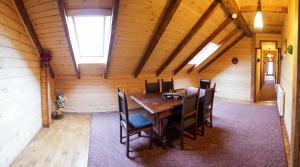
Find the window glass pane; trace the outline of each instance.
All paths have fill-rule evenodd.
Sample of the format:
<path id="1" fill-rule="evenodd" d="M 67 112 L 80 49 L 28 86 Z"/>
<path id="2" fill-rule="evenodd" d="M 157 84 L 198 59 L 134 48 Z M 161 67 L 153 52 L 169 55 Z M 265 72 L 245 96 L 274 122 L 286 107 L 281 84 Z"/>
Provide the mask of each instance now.
<path id="1" fill-rule="evenodd" d="M 88 16 L 90 17 L 85 16 L 81 16 L 79 17 L 75 17 L 75 26 L 80 55 L 83 57 L 104 56 L 104 51 L 103 53 L 104 47 L 104 17 L 98 16 Z"/>
<path id="2" fill-rule="evenodd" d="M 189 63 L 187 64 L 193 64 L 197 66 L 199 65 L 211 55 L 221 46 L 219 45 L 211 42 L 205 46 Z"/>

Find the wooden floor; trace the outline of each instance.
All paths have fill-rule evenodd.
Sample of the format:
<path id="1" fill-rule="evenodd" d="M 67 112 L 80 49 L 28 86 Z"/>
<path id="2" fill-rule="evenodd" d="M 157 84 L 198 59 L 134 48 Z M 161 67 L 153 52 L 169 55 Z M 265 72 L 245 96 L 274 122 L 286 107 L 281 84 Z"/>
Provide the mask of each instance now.
<path id="1" fill-rule="evenodd" d="M 65 114 L 65 118 L 63 120 L 55 121 L 51 127 L 52 128 L 43 128 L 37 135 L 33 140 L 20 155 L 10 167 L 86 167 L 88 159 L 89 136 L 90 128 L 90 115 L 86 114 Z"/>

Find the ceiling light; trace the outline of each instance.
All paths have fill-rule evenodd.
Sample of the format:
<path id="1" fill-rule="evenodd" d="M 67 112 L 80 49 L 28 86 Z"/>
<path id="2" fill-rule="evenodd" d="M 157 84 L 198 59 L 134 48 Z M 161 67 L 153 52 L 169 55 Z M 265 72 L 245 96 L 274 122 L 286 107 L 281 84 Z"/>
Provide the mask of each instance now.
<path id="1" fill-rule="evenodd" d="M 260 0 L 258 2 L 257 10 L 254 21 L 254 28 L 258 29 L 262 29 L 263 27 L 263 20 L 262 16 L 261 5 Z"/>
<path id="2" fill-rule="evenodd" d="M 231 19 L 236 19 L 237 18 L 237 14 L 236 13 L 232 13 L 231 17 L 233 18 Z"/>

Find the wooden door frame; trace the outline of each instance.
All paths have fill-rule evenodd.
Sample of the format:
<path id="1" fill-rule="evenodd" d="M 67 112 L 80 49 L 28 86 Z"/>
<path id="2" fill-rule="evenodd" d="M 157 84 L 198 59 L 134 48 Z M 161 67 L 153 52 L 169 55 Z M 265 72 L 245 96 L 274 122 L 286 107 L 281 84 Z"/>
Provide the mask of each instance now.
<path id="1" fill-rule="evenodd" d="M 257 50 L 260 49 L 262 55 L 262 47 L 261 47 L 263 42 L 274 42 L 278 53 L 277 54 L 278 58 L 278 62 L 277 66 L 278 70 L 276 75 L 278 75 L 277 78 L 277 82 L 280 83 L 281 69 L 280 71 L 281 57 L 281 52 L 280 54 L 281 48 L 278 48 L 278 41 L 274 40 L 260 40 L 259 43 L 259 48 L 256 47 L 256 34 L 254 34 L 252 38 L 252 68 L 253 66 L 251 73 L 252 77 L 251 86 L 251 98 L 253 103 L 256 103 L 258 100 L 256 96 L 256 88 L 257 90 L 256 83 L 256 63 L 257 59 L 256 58 L 257 54 Z M 260 87 L 261 89 L 261 85 L 260 83 Z M 262 61 L 261 59 L 260 62 Z"/>

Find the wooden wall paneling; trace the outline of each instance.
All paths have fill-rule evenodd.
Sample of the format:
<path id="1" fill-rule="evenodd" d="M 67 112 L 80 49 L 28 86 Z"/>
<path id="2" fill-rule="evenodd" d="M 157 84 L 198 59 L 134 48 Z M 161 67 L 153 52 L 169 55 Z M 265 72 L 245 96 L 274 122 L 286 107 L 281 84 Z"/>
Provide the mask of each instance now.
<path id="1" fill-rule="evenodd" d="M 160 39 L 167 27 L 176 11 L 179 6 L 181 2 L 181 0 L 174 0 L 170 1 L 167 7 L 166 6 L 164 11 L 163 11 L 159 21 L 154 31 L 153 30 L 153 34 L 149 41 L 146 49 L 140 61 L 135 69 L 133 73 L 135 78 L 138 76 L 144 66 L 151 55 L 153 51 Z"/>
<path id="2" fill-rule="evenodd" d="M 211 34 L 210 35 L 195 51 L 184 60 L 185 61 L 181 63 L 174 71 L 174 75 L 176 75 L 187 63 L 188 65 L 188 62 L 192 60 L 202 49 L 218 35 L 230 22 L 231 20 L 231 18 L 226 18 L 218 28 Z"/>
<path id="3" fill-rule="evenodd" d="M 49 68 L 45 67 L 42 67 L 41 70 L 41 88 L 42 110 L 42 122 L 44 127 L 50 127 L 51 121 L 51 112 L 49 100 L 49 84 L 48 80 L 49 76 Z"/>
<path id="4" fill-rule="evenodd" d="M 239 9 L 239 7 L 235 1 L 236 0 L 220 0 L 222 5 L 221 5 L 225 12 L 229 14 L 230 16 L 234 13 L 237 14 L 237 18 L 233 21 L 240 27 L 241 27 L 246 35 L 250 37 L 252 36 L 252 32 L 251 31 L 247 25 L 245 19 Z"/>
<path id="5" fill-rule="evenodd" d="M 262 5 L 264 6 L 261 6 L 263 12 L 266 13 L 264 12 L 275 13 L 287 13 L 288 11 L 288 7 L 286 6 L 268 6 Z M 240 6 L 240 11 L 241 13 L 252 12 L 256 12 L 257 10 L 257 5 L 253 6 L 255 5 L 251 6 Z"/>
<path id="6" fill-rule="evenodd" d="M 73 53 L 73 48 L 71 42 L 68 28 L 67 23 L 66 8 L 65 10 L 64 0 L 59 0 L 57 1 L 58 5 L 59 13 L 61 17 L 62 23 L 63 21 L 63 26 L 68 45 L 71 56 L 73 63 L 77 78 L 80 79 L 80 70 L 75 58 L 74 51 Z"/>
<path id="7" fill-rule="evenodd" d="M 111 9 L 113 5 L 113 0 L 65 0 L 65 6 L 67 10 L 74 9 L 89 9 L 93 8 L 100 9 Z"/>
<path id="8" fill-rule="evenodd" d="M 0 25 L 1 29 L 0 38 L 0 103 L 1 107 L 0 112 L 0 129 L 1 133 L 0 142 L 0 166 L 9 166 L 13 160 L 17 157 L 41 128 L 42 127 L 41 106 L 40 79 L 40 68 L 39 57 L 33 44 L 30 40 L 17 12 L 17 9 L 13 1 L 1 0 L 0 3 Z"/>
<path id="9" fill-rule="evenodd" d="M 204 70 L 210 65 L 216 61 L 218 59 L 229 50 L 242 39 L 246 36 L 245 35 L 244 33 L 242 34 L 230 44 L 230 45 L 223 49 L 221 53 L 220 53 L 211 60 L 204 66 L 198 71 L 200 73 Z"/>
<path id="10" fill-rule="evenodd" d="M 110 40 L 108 53 L 107 62 L 105 68 L 104 74 L 104 78 L 107 79 L 108 75 L 111 62 L 111 59 L 113 46 L 115 39 L 115 34 L 117 21 L 119 8 L 119 0 L 113 0 L 112 13 L 112 22 L 111 29 Z"/>
<path id="11" fill-rule="evenodd" d="M 199 19 L 188 33 L 183 39 L 177 46 L 175 49 L 162 64 L 158 69 L 156 72 L 156 76 L 160 75 L 166 68 L 174 59 L 178 54 L 192 38 L 204 24 L 211 14 L 216 7 L 218 3 L 216 0 L 212 2 L 212 3 Z"/>

